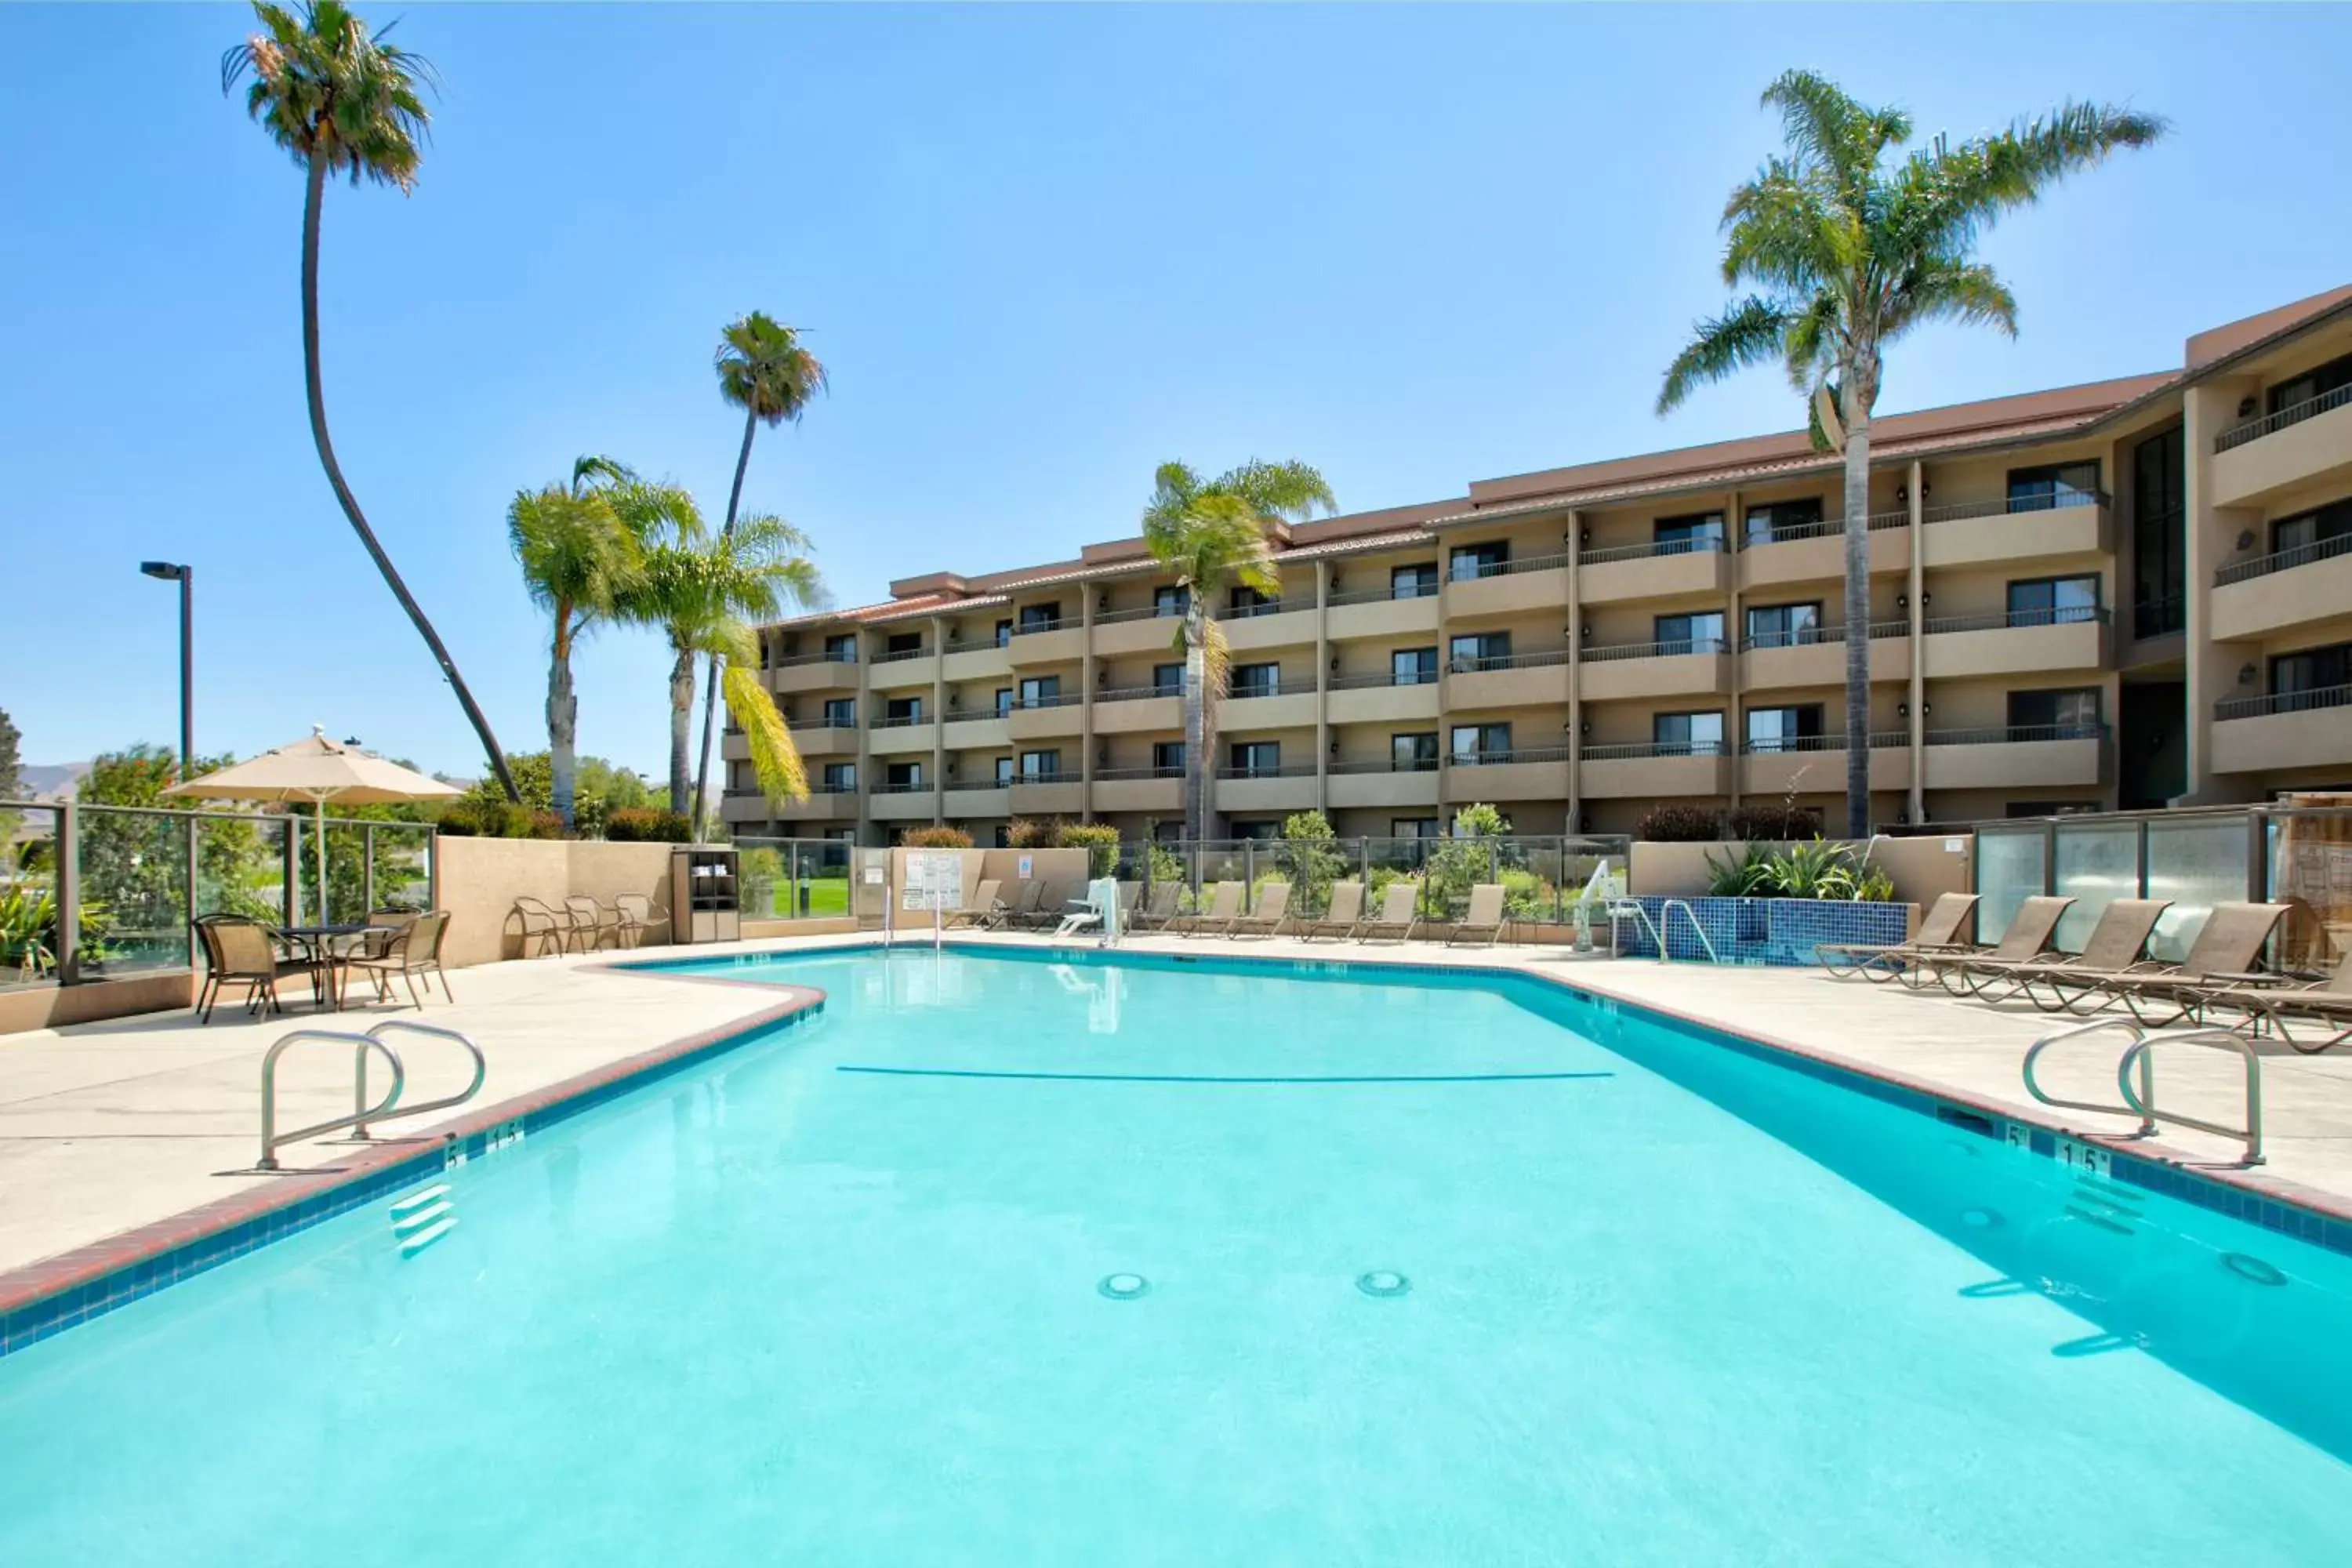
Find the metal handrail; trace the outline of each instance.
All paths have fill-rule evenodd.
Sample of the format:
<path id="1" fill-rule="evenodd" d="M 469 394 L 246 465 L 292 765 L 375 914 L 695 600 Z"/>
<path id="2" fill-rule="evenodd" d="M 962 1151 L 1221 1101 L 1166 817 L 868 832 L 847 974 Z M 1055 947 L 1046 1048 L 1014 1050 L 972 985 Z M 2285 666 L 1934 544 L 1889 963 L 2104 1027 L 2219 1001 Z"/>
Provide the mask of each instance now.
<path id="1" fill-rule="evenodd" d="M 2224 565 L 2215 572 L 2215 585 L 2227 585 L 2352 552 L 2352 533 L 2337 535 Z"/>
<path id="2" fill-rule="evenodd" d="M 367 1031 L 367 1037 L 379 1041 L 385 1031 L 399 1030 L 455 1041 L 465 1048 L 474 1060 L 474 1074 L 468 1085 L 459 1093 L 438 1100 L 399 1108 L 400 1116 L 412 1116 L 451 1108 L 467 1102 L 479 1091 L 487 1077 L 487 1060 L 484 1052 L 470 1037 L 457 1030 L 411 1020 L 395 1018 L 381 1022 Z M 363 1117 L 353 1123 L 353 1137 L 363 1140 L 369 1137 L 366 1126 L 366 1053 L 357 1053 L 355 1075 L 355 1111 Z"/>
<path id="3" fill-rule="evenodd" d="M 389 1114 L 404 1085 L 404 1068 L 397 1053 L 373 1034 L 304 1028 L 285 1034 L 267 1050 L 261 1068 L 261 1152 L 256 1169 L 273 1172 L 281 1168 L 275 1155 L 275 1148 L 346 1128 L 356 1128 Z M 364 1082 L 364 1057 L 369 1050 L 381 1051 L 392 1066 L 393 1082 L 383 1100 L 374 1107 L 358 1106 L 352 1114 L 283 1133 L 276 1131 L 276 1095 L 275 1072 L 278 1059 L 291 1046 L 308 1040 L 323 1040 L 352 1045 L 359 1059 L 354 1079 Z"/>
<path id="4" fill-rule="evenodd" d="M 1985 630 L 2014 629 L 2068 625 L 2106 625 L 2112 615 L 2105 605 L 2094 606 L 2070 606 L 1990 613 L 1973 616 L 1933 617 L 1927 620 L 1923 628 L 1930 635 Z"/>
<path id="5" fill-rule="evenodd" d="M 1675 910 L 1681 909 L 1690 922 L 1710 963 L 1719 963 L 1720 960 L 1696 915 L 1694 908 L 1688 901 L 1681 899 L 1668 899 L 1662 903 L 1658 923 L 1660 953 L 1663 961 L 1666 955 L 1664 931 Z"/>
<path id="6" fill-rule="evenodd" d="M 2112 497 L 2103 490 L 2068 489 L 2044 493 L 2027 493 L 1973 502 L 1955 503 L 1926 509 L 1921 515 L 1924 524 L 1997 516 L 2023 515 L 2095 506 L 2105 510 L 2112 506 Z"/>
<path id="7" fill-rule="evenodd" d="M 2215 437 L 2214 448 L 2216 455 L 2322 414 L 2352 400 L 2352 384 L 2347 384 L 2227 429 Z"/>
<path id="8" fill-rule="evenodd" d="M 2215 719 L 2223 721 L 2287 712 L 2313 711 L 2352 705 L 2352 684 L 2271 693 L 2262 697 L 2223 700 L 2215 704 Z"/>
<path id="9" fill-rule="evenodd" d="M 1602 547 L 1585 551 L 1580 555 L 1580 564 L 1588 565 L 1669 555 L 1723 553 L 1728 549 L 1725 540 L 1719 533 L 1680 539 L 1644 542 L 1632 544 Z"/>
<path id="10" fill-rule="evenodd" d="M 1714 635 L 1639 643 L 1596 645 L 1583 645 L 1578 649 L 1577 658 L 1581 663 L 1691 656 L 1715 656 L 1726 653 L 1729 647 L 1724 636 Z"/>
<path id="11" fill-rule="evenodd" d="M 1519 558 L 1508 558 L 1496 562 L 1482 562 L 1473 559 L 1451 563 L 1449 575 L 1456 583 L 1485 580 L 1498 576 L 1565 568 L 1570 563 L 1570 557 L 1563 552 Z"/>
<path id="12" fill-rule="evenodd" d="M 1361 689 L 1373 689 L 1391 687 L 1406 688 L 1435 684 L 1439 678 L 1439 671 L 1433 667 L 1428 669 L 1395 670 L 1353 674 L 1334 675 L 1325 683 L 1328 689 L 1334 691 Z"/>
<path id="13" fill-rule="evenodd" d="M 2260 1058 L 2252 1042 L 2229 1029 L 2207 1026 L 2153 1031 L 2125 1018 L 2100 1018 L 2058 1030 L 2035 1041 L 2021 1062 L 2024 1088 L 2039 1102 L 2054 1108 L 2137 1117 L 2140 1124 L 2129 1137 L 2153 1136 L 2160 1120 L 2216 1135 L 2242 1139 L 2246 1146 L 2241 1165 L 2263 1164 Z M 2157 1109 L 2151 1052 L 2158 1045 L 2219 1041 L 2238 1051 L 2246 1065 L 2246 1126 L 2237 1127 Z M 2043 1052 L 2056 1045 L 2107 1029 L 2123 1029 L 2132 1037 L 2116 1062 L 2116 1080 L 2123 1104 L 2063 1100 L 2046 1093 L 2039 1085 L 2034 1068 Z M 2131 1081 L 2135 1067 L 2139 1070 L 2137 1089 Z"/>
<path id="14" fill-rule="evenodd" d="M 1413 580 L 1404 584 L 1392 583 L 1370 588 L 1331 592 L 1326 598 L 1326 607 L 1344 607 L 1365 604 L 1435 598 L 1438 594 L 1438 584 L 1433 577 L 1425 584 Z"/>

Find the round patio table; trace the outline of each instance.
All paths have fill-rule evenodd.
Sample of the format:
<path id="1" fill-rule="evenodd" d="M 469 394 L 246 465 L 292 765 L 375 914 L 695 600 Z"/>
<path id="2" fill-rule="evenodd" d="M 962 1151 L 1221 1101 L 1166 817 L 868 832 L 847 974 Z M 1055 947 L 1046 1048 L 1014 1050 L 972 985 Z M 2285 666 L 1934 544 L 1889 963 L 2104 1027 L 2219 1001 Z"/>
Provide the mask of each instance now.
<path id="1" fill-rule="evenodd" d="M 278 933 L 301 950 L 303 960 L 320 978 L 321 1009 L 341 1010 L 343 1002 L 344 961 L 350 956 L 348 949 L 339 950 L 337 944 L 374 929 L 362 922 L 277 928 Z"/>

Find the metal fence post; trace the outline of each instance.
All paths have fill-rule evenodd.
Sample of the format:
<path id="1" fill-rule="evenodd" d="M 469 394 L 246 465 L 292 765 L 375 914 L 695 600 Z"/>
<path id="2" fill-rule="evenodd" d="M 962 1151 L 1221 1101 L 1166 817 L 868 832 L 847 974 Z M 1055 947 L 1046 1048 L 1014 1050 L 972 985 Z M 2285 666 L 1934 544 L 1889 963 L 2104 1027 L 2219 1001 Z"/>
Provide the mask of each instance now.
<path id="1" fill-rule="evenodd" d="M 2269 852 L 2269 813 L 2260 808 L 2248 811 L 2247 879 L 2249 901 L 2267 901 L 2270 896 L 2273 874 Z"/>
<path id="2" fill-rule="evenodd" d="M 1255 853 L 1254 841 L 1244 841 L 1243 847 L 1244 857 L 1244 883 L 1242 906 L 1245 912 L 1252 909 L 1255 900 Z"/>
<path id="3" fill-rule="evenodd" d="M 193 921 L 196 915 L 200 874 L 198 834 L 201 818 L 192 816 L 185 819 L 186 836 L 184 872 L 185 886 L 185 898 L 183 908 L 181 940 L 187 944 L 188 965 L 192 970 L 195 965 L 196 956 L 193 941 Z"/>
<path id="4" fill-rule="evenodd" d="M 441 880 L 440 855 L 437 831 L 428 826 L 424 832 L 424 843 L 427 891 L 427 910 L 440 910 L 444 907 L 440 897 Z"/>
<path id="5" fill-rule="evenodd" d="M 375 892 L 375 826 L 371 823 L 362 827 L 362 883 L 363 914 L 373 911 L 377 906 Z"/>
<path id="6" fill-rule="evenodd" d="M 301 817 L 290 812 L 285 816 L 284 857 L 281 869 L 283 882 L 282 903 L 287 925 L 302 926 L 300 862 Z"/>
<path id="7" fill-rule="evenodd" d="M 1359 881 L 1365 888 L 1367 900 L 1370 892 L 1369 861 L 1370 838 L 1367 836 L 1359 839 L 1358 858 L 1359 861 Z M 1370 908 L 1368 902 L 1364 907 Z"/>
<path id="8" fill-rule="evenodd" d="M 55 854 L 56 858 L 55 879 L 57 915 L 57 969 L 60 985 L 72 984 L 79 981 L 80 897 L 79 858 L 79 817 L 77 806 L 68 800 L 57 807 Z"/>

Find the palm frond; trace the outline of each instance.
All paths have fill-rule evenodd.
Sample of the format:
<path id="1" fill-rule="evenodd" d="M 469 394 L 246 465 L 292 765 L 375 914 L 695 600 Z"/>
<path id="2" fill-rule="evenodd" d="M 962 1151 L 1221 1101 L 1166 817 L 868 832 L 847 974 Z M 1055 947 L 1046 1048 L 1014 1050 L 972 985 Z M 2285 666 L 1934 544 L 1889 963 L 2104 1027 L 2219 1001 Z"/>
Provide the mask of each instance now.
<path id="1" fill-rule="evenodd" d="M 829 387 L 829 376 L 823 363 L 800 341 L 800 330 L 781 324 L 763 312 L 754 311 L 726 326 L 713 361 L 724 399 L 773 427 L 787 419 L 798 421 L 814 397 Z"/>
<path id="2" fill-rule="evenodd" d="M 320 155 L 331 174 L 412 189 L 431 120 L 417 86 L 437 89 L 437 79 L 429 60 L 389 42 L 390 26 L 372 35 L 340 0 L 322 0 L 289 7 L 257 0 L 253 8 L 261 30 L 223 54 L 220 80 L 225 96 L 245 81 L 247 112 L 299 164 Z"/>
<path id="3" fill-rule="evenodd" d="M 1695 324 L 1692 340 L 1668 368 L 1655 407 L 1661 416 L 1680 405 L 1699 386 L 1724 380 L 1743 368 L 1781 357 L 1791 312 L 1784 306 L 1752 294 L 1718 317 Z"/>
<path id="4" fill-rule="evenodd" d="M 1899 110 L 1864 106 L 1820 73 L 1792 68 L 1764 89 L 1759 104 L 1780 112 L 1785 142 L 1800 162 L 1817 164 L 1831 174 L 1843 190 L 1859 191 L 1868 184 L 1885 150 L 1907 141 L 1912 130 L 1910 119 Z"/>
<path id="5" fill-rule="evenodd" d="M 1222 475 L 1210 488 L 1232 492 L 1246 502 L 1261 516 L 1296 522 L 1309 520 L 1318 512 L 1336 513 L 1338 506 L 1328 485 L 1317 468 L 1298 461 L 1270 463 L 1251 459 Z"/>
<path id="6" fill-rule="evenodd" d="M 1230 689 L 1231 648 L 1222 627 L 1213 616 L 1204 616 L 1202 625 L 1202 643 L 1203 671 L 1202 698 L 1203 757 L 1201 764 L 1205 767 L 1212 763 L 1221 707 Z"/>
<path id="7" fill-rule="evenodd" d="M 1813 389 L 1830 380 L 1834 374 L 1843 330 L 1841 300 L 1825 291 L 1816 295 L 1788 318 L 1783 328 L 1781 349 L 1784 364 L 1792 388 L 1809 396 Z"/>
<path id="8" fill-rule="evenodd" d="M 763 795 L 771 802 L 805 803 L 810 794 L 804 766 L 772 696 L 759 680 L 753 658 L 729 658 L 721 679 L 722 697 L 733 723 L 744 733 L 755 777 Z"/>
<path id="9" fill-rule="evenodd" d="M 2161 139 L 2169 126 L 2161 117 L 2071 100 L 2048 116 L 2020 121 L 2000 133 L 1953 145 L 1942 136 L 1913 155 L 1888 183 L 1888 227 L 1914 251 L 1963 255 L 2007 212 L 2038 202 L 2043 193 L 2069 174 L 2095 166 L 2118 151 L 2147 146 Z"/>
<path id="10" fill-rule="evenodd" d="M 1915 323 L 1936 321 L 1991 327 L 2013 338 L 2018 334 L 2015 298 L 1988 264 L 1959 263 L 1938 258 L 1924 265 L 1905 280 L 1896 310 L 1885 324 L 1885 334 L 1889 340 Z"/>

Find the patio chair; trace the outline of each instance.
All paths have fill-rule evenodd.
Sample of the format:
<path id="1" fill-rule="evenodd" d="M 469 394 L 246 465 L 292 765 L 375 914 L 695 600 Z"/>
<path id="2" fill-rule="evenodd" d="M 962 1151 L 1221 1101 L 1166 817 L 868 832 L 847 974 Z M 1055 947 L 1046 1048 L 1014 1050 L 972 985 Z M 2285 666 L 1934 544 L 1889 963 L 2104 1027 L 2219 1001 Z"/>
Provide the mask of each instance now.
<path id="1" fill-rule="evenodd" d="M 632 948 L 642 946 L 646 934 L 656 927 L 651 900 L 646 895 L 624 893 L 615 897 L 614 909 L 618 918 L 618 939 L 621 944 Z"/>
<path id="2" fill-rule="evenodd" d="M 1129 928 L 1139 933 L 1164 929 L 1176 915 L 1179 902 L 1184 890 L 1184 884 L 1179 881 L 1160 881 L 1152 884 L 1148 895 L 1128 921 Z"/>
<path id="3" fill-rule="evenodd" d="M 1208 908 L 1192 915 L 1178 917 L 1170 923 L 1179 936 L 1190 938 L 1214 931 L 1222 933 L 1242 912 L 1241 906 L 1244 885 L 1237 881 L 1219 881 L 1213 885 Z"/>
<path id="4" fill-rule="evenodd" d="M 1881 946 L 1822 943 L 1814 948 L 1815 960 L 1832 978 L 1849 979 L 1857 976 L 1878 983 L 1918 972 L 1915 961 L 1928 952 L 1982 952 L 1984 945 L 1962 939 L 1960 932 L 1974 915 L 1980 896 L 1974 894 L 1949 892 L 1941 894 L 1922 919 L 1917 932 L 1905 942 Z"/>
<path id="5" fill-rule="evenodd" d="M 513 901 L 513 912 L 520 925 L 520 956 L 530 957 L 530 944 L 535 936 L 541 942 L 541 955 L 568 951 L 573 940 L 574 929 L 572 919 L 568 910 L 560 910 L 536 898 L 519 895 Z"/>
<path id="6" fill-rule="evenodd" d="M 267 1016 L 271 1011 L 284 1012 L 276 987 L 278 980 L 291 973 L 310 975 L 316 996 L 319 976 L 310 963 L 283 957 L 268 928 L 250 919 L 231 915 L 203 916 L 192 922 L 204 950 L 207 972 L 194 1009 L 206 1026 L 224 990 L 230 985 L 245 985 L 247 1015 Z"/>
<path id="7" fill-rule="evenodd" d="M 992 929 L 1003 920 L 1003 907 L 998 897 L 1002 883 L 1000 879 L 983 879 L 977 884 L 972 900 L 967 907 L 947 913 L 942 921 L 942 929 Z"/>
<path id="8" fill-rule="evenodd" d="M 2244 1015 L 2247 1026 L 2257 1033 L 2265 1027 L 2301 1054 L 2316 1055 L 2352 1037 L 2352 949 L 2347 951 L 2334 972 L 2325 979 L 2300 985 L 2221 988 L 2200 997 L 2201 1011 L 2209 1016 L 2213 1008 L 2226 1006 L 2237 1008 Z M 2293 1025 L 2301 1025 L 2305 1032 L 2298 1037 Z"/>
<path id="9" fill-rule="evenodd" d="M 1227 925 L 1223 933 L 1228 937 L 1266 939 L 1278 934 L 1281 927 L 1289 922 L 1288 905 L 1293 884 L 1276 879 L 1265 884 L 1259 891 L 1256 907 L 1253 911 L 1237 917 Z"/>
<path id="10" fill-rule="evenodd" d="M 564 900 L 564 907 L 571 918 L 573 932 L 583 952 L 597 951 L 608 937 L 618 947 L 620 923 L 617 910 L 601 904 L 592 897 L 585 895 L 570 895 Z"/>
<path id="11" fill-rule="evenodd" d="M 346 961 L 349 970 L 368 973 L 374 980 L 377 1001 L 390 999 L 390 981 L 396 976 L 404 980 L 416 1007 L 424 1005 L 416 977 L 425 976 L 425 994 L 429 994 L 431 977 L 438 975 L 447 1000 L 455 1000 L 440 960 L 440 952 L 450 917 L 447 911 L 436 910 L 411 917 L 406 924 L 393 933 L 381 954 L 361 954 Z"/>
<path id="12" fill-rule="evenodd" d="M 2182 959 L 2177 965 L 2143 963 L 2122 973 L 2089 982 L 2063 1004 L 2068 1011 L 2098 1010 L 2119 1001 L 2143 1025 L 2158 1027 L 2198 1017 L 2205 996 L 2221 988 L 2248 989 L 2275 981 L 2275 976 L 2254 973 L 2253 966 L 2287 909 L 2280 903 L 2222 902 L 2214 906 Z M 2064 993 L 2066 980 L 2048 982 L 2053 993 Z M 2076 1003 L 2093 1003 L 2085 1010 Z"/>
<path id="13" fill-rule="evenodd" d="M 2045 1011 L 2069 1011 L 2068 996 L 2079 994 L 2083 982 L 2121 974 L 2138 963 L 2157 921 L 2171 900 L 2114 900 L 2103 910 L 2080 954 L 2051 961 L 2000 963 L 1989 960 L 1961 960 L 1957 966 L 1972 993 L 1989 1001 L 2003 1001 L 2021 994 Z M 2072 985 L 2076 991 L 2056 990 L 2044 994 L 2050 987 Z M 1997 984 L 2005 987 L 1996 994 L 1987 988 Z"/>
<path id="14" fill-rule="evenodd" d="M 1419 902 L 1420 884 L 1416 879 L 1402 879 L 1390 883 L 1384 889 L 1375 916 L 1360 922 L 1355 937 L 1360 942 L 1368 943 L 1377 941 L 1409 941 L 1420 924 Z"/>
<path id="15" fill-rule="evenodd" d="M 2021 964 L 2049 962 L 2046 951 L 2064 913 L 2075 900 L 2068 896 L 2037 895 L 2023 899 L 1997 943 L 1989 949 L 1965 948 L 1948 952 L 1922 951 L 1910 960 L 1922 987 L 1932 978 L 1955 995 L 1969 995 L 1986 972 L 1996 972 Z"/>
<path id="16" fill-rule="evenodd" d="M 1308 942 L 1328 934 L 1340 941 L 1351 936 L 1361 922 L 1364 886 L 1360 881 L 1349 880 L 1333 883 L 1329 902 L 1324 916 L 1319 920 L 1301 922 L 1301 927 L 1295 934 Z"/>
<path id="17" fill-rule="evenodd" d="M 1505 889 L 1502 884 L 1475 884 L 1471 889 L 1467 910 L 1463 920 L 1455 922 L 1448 932 L 1444 945 L 1477 945 L 1492 947 L 1499 941 L 1505 922 Z"/>
<path id="18" fill-rule="evenodd" d="M 1015 883 L 1009 897 L 1001 898 L 999 915 L 993 929 L 1012 929 L 1023 916 L 1034 912 L 1045 889 L 1045 882 L 1036 879 L 1019 879 Z"/>
<path id="19" fill-rule="evenodd" d="M 1066 879 L 1036 879 L 1035 883 L 1036 892 L 1034 901 L 1027 909 L 1015 911 L 1010 918 L 1010 923 L 1021 930 L 1049 931 L 1062 920 L 1066 912 L 1065 906 L 1070 900 L 1070 883 Z"/>

